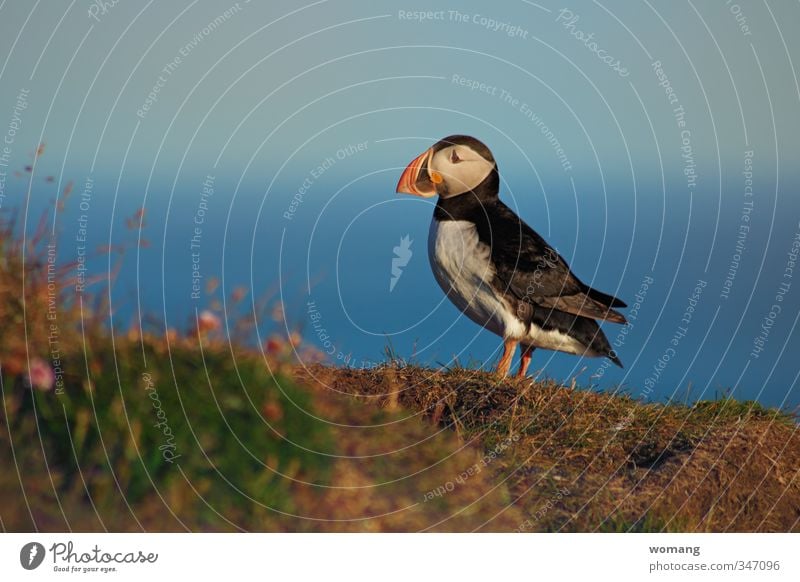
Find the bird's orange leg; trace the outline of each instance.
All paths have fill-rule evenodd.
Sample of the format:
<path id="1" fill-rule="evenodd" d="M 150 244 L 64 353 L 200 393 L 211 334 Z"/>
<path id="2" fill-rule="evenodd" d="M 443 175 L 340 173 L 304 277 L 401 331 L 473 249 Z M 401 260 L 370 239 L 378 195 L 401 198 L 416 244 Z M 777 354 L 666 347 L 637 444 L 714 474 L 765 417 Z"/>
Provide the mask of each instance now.
<path id="1" fill-rule="evenodd" d="M 518 340 L 509 339 L 504 340 L 504 352 L 497 366 L 497 373 L 504 377 L 507 376 L 511 366 L 514 354 L 518 344 Z"/>
<path id="2" fill-rule="evenodd" d="M 524 377 L 526 374 L 531 361 L 533 350 L 534 352 L 535 346 L 523 346 L 521 353 L 520 365 L 518 370 L 517 377 Z"/>

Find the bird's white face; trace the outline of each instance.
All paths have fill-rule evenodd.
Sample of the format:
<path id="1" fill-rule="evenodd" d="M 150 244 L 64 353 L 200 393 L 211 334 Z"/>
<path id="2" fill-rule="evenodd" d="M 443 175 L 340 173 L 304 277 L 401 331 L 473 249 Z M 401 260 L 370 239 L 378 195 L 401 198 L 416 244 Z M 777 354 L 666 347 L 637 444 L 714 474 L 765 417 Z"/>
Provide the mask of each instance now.
<path id="1" fill-rule="evenodd" d="M 494 161 L 487 159 L 468 145 L 456 143 L 437 150 L 433 148 L 427 150 L 411 162 L 403 173 L 397 187 L 397 192 L 412 194 L 425 197 L 437 195 L 448 198 L 473 190 L 485 180 L 495 167 Z"/>
<path id="2" fill-rule="evenodd" d="M 430 178 L 437 186 L 438 193 L 443 197 L 451 197 L 472 190 L 484 181 L 494 167 L 494 163 L 486 159 L 470 147 L 463 145 L 453 145 L 438 151 L 433 155 L 428 165 Z M 446 186 L 442 188 L 438 187 L 442 183 Z"/>

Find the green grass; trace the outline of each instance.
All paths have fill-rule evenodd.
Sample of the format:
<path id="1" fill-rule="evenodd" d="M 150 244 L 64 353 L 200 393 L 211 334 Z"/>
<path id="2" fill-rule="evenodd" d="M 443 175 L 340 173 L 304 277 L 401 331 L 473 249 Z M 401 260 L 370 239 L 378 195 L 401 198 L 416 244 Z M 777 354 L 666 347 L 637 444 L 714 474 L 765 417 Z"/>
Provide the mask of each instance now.
<path id="1" fill-rule="evenodd" d="M 329 428 L 304 412 L 311 409 L 311 394 L 298 388 L 286 377 L 272 377 L 262 363 L 251 357 L 242 359 L 235 368 L 228 352 L 206 349 L 203 360 L 198 353 L 179 346 L 170 356 L 145 344 L 146 368 L 139 345 L 123 342 L 115 357 L 107 345 L 89 354 L 90 368 L 88 375 L 81 353 L 65 359 L 67 389 L 62 395 L 23 387 L 12 377 L 4 377 L 5 431 L 13 436 L 17 456 L 27 456 L 32 446 L 43 450 L 50 472 L 58 475 L 59 492 L 81 493 L 103 514 L 125 502 L 135 506 L 160 493 L 181 505 L 190 504 L 201 524 L 214 519 L 214 512 L 246 514 L 253 505 L 262 505 L 283 513 L 294 511 L 290 479 L 322 484 L 330 479 L 331 458 L 310 453 L 331 440 Z M 213 507 L 206 506 L 198 495 L 215 489 Z"/>

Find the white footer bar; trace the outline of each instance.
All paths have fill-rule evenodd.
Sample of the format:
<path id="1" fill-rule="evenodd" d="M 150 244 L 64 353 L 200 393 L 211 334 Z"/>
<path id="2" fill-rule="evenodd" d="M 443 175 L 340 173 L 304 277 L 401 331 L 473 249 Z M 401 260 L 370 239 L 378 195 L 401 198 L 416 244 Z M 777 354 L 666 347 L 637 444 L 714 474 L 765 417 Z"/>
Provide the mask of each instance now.
<path id="1" fill-rule="evenodd" d="M 800 537 L 790 534 L 40 534 L 4 534 L 0 536 L 0 579 L 5 580 L 169 580 L 171 576 L 194 576 L 196 580 L 287 580 L 421 582 L 432 580 L 453 580 L 458 581 L 518 578 L 528 580 L 611 580 L 618 581 L 667 580 L 800 580 L 800 572 L 797 568 Z"/>

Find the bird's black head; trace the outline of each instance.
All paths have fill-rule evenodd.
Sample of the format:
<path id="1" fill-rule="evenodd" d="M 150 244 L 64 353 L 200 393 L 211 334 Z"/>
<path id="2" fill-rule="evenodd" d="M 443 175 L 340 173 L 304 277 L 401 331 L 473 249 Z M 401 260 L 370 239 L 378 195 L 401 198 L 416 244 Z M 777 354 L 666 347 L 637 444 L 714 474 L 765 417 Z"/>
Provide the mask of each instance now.
<path id="1" fill-rule="evenodd" d="M 453 135 L 442 139 L 411 162 L 403 173 L 397 187 L 397 192 L 406 193 L 427 197 L 437 195 L 443 198 L 450 198 L 468 192 L 479 192 L 484 196 L 497 196 L 499 189 L 499 177 L 495 160 L 489 148 L 476 138 L 464 135 Z"/>

